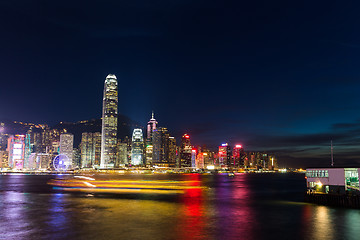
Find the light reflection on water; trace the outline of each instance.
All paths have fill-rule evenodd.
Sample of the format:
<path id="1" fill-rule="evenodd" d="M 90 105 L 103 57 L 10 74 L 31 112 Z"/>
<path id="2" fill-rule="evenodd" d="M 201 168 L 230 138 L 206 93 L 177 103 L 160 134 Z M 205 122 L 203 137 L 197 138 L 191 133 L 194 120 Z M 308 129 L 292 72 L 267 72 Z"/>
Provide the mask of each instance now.
<path id="1" fill-rule="evenodd" d="M 192 189 L 182 196 L 178 197 L 140 196 L 125 197 L 117 196 L 97 196 L 55 192 L 45 184 L 51 176 L 26 176 L 0 175 L 0 239 L 158 239 L 192 240 L 203 239 L 338 239 L 357 239 L 360 234 L 360 210 L 335 208 L 302 203 L 304 179 L 302 175 L 261 175 L 257 174 L 241 175 L 231 178 L 216 175 L 204 176 L 196 174 L 167 176 L 173 180 L 201 180 L 202 186 L 207 186 L 208 190 Z M 156 179 L 157 175 L 146 177 Z"/>
<path id="2" fill-rule="evenodd" d="M 334 235 L 333 228 L 333 223 L 330 214 L 331 209 L 327 207 L 323 206 L 317 206 L 314 211 L 313 218 L 314 232 L 313 239 L 326 239 L 330 240 L 333 239 Z"/>

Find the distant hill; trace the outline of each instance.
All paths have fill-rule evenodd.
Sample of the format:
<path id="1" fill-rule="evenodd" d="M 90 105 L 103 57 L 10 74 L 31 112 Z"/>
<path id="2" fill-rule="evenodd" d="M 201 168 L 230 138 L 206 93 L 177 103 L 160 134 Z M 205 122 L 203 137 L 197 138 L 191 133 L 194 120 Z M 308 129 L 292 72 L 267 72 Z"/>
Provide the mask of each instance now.
<path id="1" fill-rule="evenodd" d="M 70 133 L 74 134 L 74 147 L 77 147 L 81 141 L 81 136 L 83 132 L 101 132 L 102 119 L 92 119 L 90 120 L 79 121 L 75 123 L 69 122 L 61 122 L 53 126 L 50 126 L 51 129 L 56 129 L 61 130 L 66 129 Z M 0 122 L 5 123 L 4 133 L 13 134 L 25 134 L 29 130 L 31 126 L 40 128 L 48 125 L 44 125 L 29 123 L 19 122 L 7 120 L 0 120 Z M 130 137 L 134 128 L 144 128 L 140 124 L 123 115 L 118 115 L 118 138 L 124 139 L 126 135 Z"/>
<path id="2" fill-rule="evenodd" d="M 30 128 L 31 127 L 40 128 L 47 126 L 46 124 L 38 124 L 22 122 L 7 120 L 9 119 L 0 119 L 0 123 L 4 123 L 4 133 L 9 134 L 25 134 Z"/>

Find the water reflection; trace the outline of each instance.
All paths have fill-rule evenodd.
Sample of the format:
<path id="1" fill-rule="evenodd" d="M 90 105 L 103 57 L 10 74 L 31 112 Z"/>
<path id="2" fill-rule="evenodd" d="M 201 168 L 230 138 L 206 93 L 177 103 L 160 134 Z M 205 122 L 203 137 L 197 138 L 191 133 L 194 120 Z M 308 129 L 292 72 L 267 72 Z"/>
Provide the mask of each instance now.
<path id="1" fill-rule="evenodd" d="M 301 202 L 303 193 L 298 196 L 292 191 L 295 183 L 303 184 L 303 176 L 295 177 L 294 182 L 283 181 L 292 178 L 275 175 L 238 175 L 232 179 L 225 176 L 213 175 L 207 176 L 195 174 L 185 175 L 167 176 L 146 176 L 151 180 L 162 178 L 168 178 L 174 180 L 195 180 L 194 183 L 209 187 L 205 190 L 200 188 L 189 189 L 184 195 L 165 199 L 150 195 L 138 195 L 132 198 L 127 198 L 122 195 L 106 197 L 95 195 L 53 193 L 40 186 L 46 186 L 49 177 L 21 176 L 3 176 L 0 188 L 0 239 L 139 239 L 190 239 L 321 239 L 357 239 L 360 234 L 360 211 L 355 209 L 343 209 L 307 204 L 289 204 L 293 202 Z M 132 175 L 129 179 L 139 179 Z M 289 194 L 294 201 L 287 199 Z"/>
<path id="2" fill-rule="evenodd" d="M 314 239 L 328 239 L 326 240 L 334 239 L 334 232 L 332 220 L 330 212 L 330 208 L 325 206 L 319 206 L 315 208 L 313 224 L 314 224 L 313 233 Z"/>
<path id="3" fill-rule="evenodd" d="M 359 230 L 360 222 L 360 211 L 352 210 L 347 210 L 345 214 L 345 220 L 344 224 L 345 229 L 346 239 L 358 239 L 360 234 L 360 228 Z"/>
<path id="4" fill-rule="evenodd" d="M 216 239 L 235 239 L 239 238 L 248 239 L 254 239 L 254 213 L 251 205 L 253 200 L 250 196 L 249 187 L 245 179 L 245 175 L 238 175 L 236 178 L 232 179 L 225 176 L 220 176 L 216 180 L 219 184 L 215 195 L 218 220 L 216 223 Z"/>
<path id="5" fill-rule="evenodd" d="M 179 229 L 183 230 L 178 232 L 178 239 L 185 239 L 189 240 L 198 239 L 202 239 L 206 238 L 205 225 L 206 220 L 204 213 L 205 212 L 204 205 L 204 199 L 203 192 L 201 188 L 190 189 L 186 190 L 185 194 L 181 198 L 181 202 L 182 206 L 179 219 Z M 192 174 L 188 176 L 189 180 L 194 181 L 192 185 L 197 184 L 195 185 L 200 185 L 200 174 Z M 183 231 L 184 228 L 187 231 Z"/>
<path id="6" fill-rule="evenodd" d="M 70 233 L 68 233 L 69 229 L 68 225 L 70 221 L 69 216 L 68 210 L 65 204 L 65 195 L 61 193 L 57 193 L 55 194 L 51 194 L 48 210 L 49 212 L 49 218 L 47 222 L 48 228 L 48 232 L 50 232 L 61 238 L 61 236 L 65 236 Z"/>
<path id="7" fill-rule="evenodd" d="M 2 206 L 7 210 L 1 210 L 0 217 L 2 224 L 0 224 L 0 229 L 1 237 L 4 237 L 6 239 L 16 238 L 20 238 L 31 228 L 29 227 L 30 223 L 26 217 L 26 208 L 25 193 L 12 192 L 5 192 L 0 195 L 0 201 L 2 202 Z"/>

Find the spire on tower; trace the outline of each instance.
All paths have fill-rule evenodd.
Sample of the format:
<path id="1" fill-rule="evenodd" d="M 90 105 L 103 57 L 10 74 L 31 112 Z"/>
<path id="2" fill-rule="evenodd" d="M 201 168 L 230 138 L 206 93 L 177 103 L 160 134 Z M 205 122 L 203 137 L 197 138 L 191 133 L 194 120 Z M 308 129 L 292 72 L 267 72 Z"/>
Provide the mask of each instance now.
<path id="1" fill-rule="evenodd" d="M 152 115 L 151 119 L 154 119 L 154 111 L 152 111 Z"/>

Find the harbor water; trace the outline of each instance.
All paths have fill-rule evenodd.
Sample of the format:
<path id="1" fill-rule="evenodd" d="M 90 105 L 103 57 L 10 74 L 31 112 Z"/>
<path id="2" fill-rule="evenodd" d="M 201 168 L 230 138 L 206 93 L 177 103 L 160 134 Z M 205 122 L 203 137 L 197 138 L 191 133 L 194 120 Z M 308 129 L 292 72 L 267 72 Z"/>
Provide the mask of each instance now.
<path id="1" fill-rule="evenodd" d="M 204 188 L 191 190 L 181 195 L 172 196 L 156 194 L 113 195 L 83 194 L 64 192 L 53 189 L 47 182 L 59 176 L 53 175 L 0 175 L 0 239 L 163 239 L 180 239 L 291 239 L 360 239 L 360 210 L 315 205 L 304 202 L 305 183 L 304 174 L 296 173 L 267 173 L 259 174 L 253 173 L 236 175 L 231 178 L 226 175 L 204 175 L 194 174 L 172 175 L 166 174 L 138 175 L 121 175 L 121 179 L 134 180 L 198 180 Z"/>

